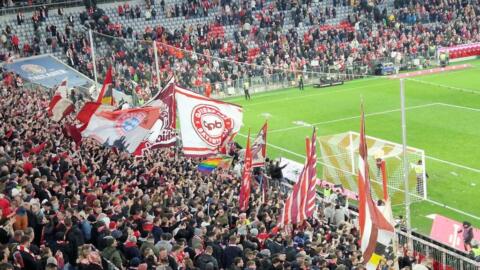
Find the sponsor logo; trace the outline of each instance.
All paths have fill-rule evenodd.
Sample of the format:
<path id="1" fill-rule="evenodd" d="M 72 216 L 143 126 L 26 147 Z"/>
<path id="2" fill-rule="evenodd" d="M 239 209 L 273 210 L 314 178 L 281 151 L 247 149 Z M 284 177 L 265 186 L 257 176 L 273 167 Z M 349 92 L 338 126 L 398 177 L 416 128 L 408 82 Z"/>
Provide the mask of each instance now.
<path id="1" fill-rule="evenodd" d="M 117 121 L 117 128 L 121 134 L 126 134 L 132 131 L 138 127 L 143 121 L 146 117 L 145 113 L 140 112 L 138 113 L 131 113 L 124 115 L 120 116 Z"/>
<path id="2" fill-rule="evenodd" d="M 234 125 L 233 120 L 221 112 L 217 107 L 210 105 L 197 105 L 192 112 L 192 124 L 196 132 L 205 143 L 212 146 L 219 146 L 224 138 L 229 134 Z"/>
<path id="3" fill-rule="evenodd" d="M 46 69 L 43 67 L 39 65 L 33 64 L 23 64 L 25 65 L 21 65 L 21 69 L 27 72 L 34 74 L 41 74 L 46 73 Z"/>

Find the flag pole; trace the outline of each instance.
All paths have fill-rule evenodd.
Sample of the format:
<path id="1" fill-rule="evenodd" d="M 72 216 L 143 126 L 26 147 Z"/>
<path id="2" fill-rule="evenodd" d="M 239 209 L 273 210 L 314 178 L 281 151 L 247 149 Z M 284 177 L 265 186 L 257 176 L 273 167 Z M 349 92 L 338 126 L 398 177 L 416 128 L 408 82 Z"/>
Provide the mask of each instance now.
<path id="1" fill-rule="evenodd" d="M 411 246 L 411 229 L 410 210 L 410 206 L 409 187 L 408 183 L 409 165 L 407 157 L 407 141 L 406 124 L 405 101 L 405 92 L 404 79 L 400 79 L 400 90 L 401 106 L 402 128 L 403 160 L 403 172 L 405 200 L 405 216 L 408 242 L 408 247 L 410 250 Z"/>
<path id="2" fill-rule="evenodd" d="M 153 41 L 154 51 L 155 69 L 156 69 L 157 83 L 158 91 L 161 91 L 162 88 L 161 87 L 160 77 L 158 61 L 158 53 L 157 44 L 155 40 Z"/>
<path id="3" fill-rule="evenodd" d="M 89 31 L 89 36 L 91 49 L 92 55 L 93 68 L 95 84 L 95 92 L 98 92 L 98 82 L 96 66 L 96 61 L 94 45 L 93 38 L 92 30 L 90 28 Z"/>

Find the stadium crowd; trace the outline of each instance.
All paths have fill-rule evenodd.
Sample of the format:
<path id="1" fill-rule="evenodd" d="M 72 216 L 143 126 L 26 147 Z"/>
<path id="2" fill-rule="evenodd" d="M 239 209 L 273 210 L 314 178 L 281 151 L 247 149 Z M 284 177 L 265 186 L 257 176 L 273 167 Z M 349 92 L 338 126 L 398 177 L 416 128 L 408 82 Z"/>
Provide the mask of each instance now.
<path id="1" fill-rule="evenodd" d="M 10 73 L 2 72 L 0 125 L 0 269 L 110 269 L 114 266 L 120 269 L 230 269 L 234 270 L 273 269 L 365 269 L 358 248 L 358 232 L 356 221 L 345 208 L 345 197 L 336 191 L 320 201 L 313 219 L 286 232 L 276 230 L 276 221 L 286 196 L 278 185 L 270 185 L 267 198 L 263 197 L 255 183 L 248 213 L 239 213 L 237 203 L 240 184 L 238 170 L 220 171 L 209 176 L 199 174 L 196 170 L 197 160 L 184 157 L 176 147 L 151 152 L 139 160 L 87 140 L 79 148 L 67 138 L 61 125 L 50 120 L 45 114 L 50 98 L 45 90 L 24 87 L 21 79 Z M 186 26 L 173 32 L 161 26 L 138 33 L 131 26 L 114 23 L 100 11 L 91 9 L 79 16 L 82 23 L 104 35 L 141 40 L 158 40 L 175 47 L 203 54 L 197 55 L 166 46 L 159 46 L 162 78 L 154 78 L 153 53 L 151 46 L 137 46 L 130 48 L 120 39 L 105 37 L 102 44 L 110 54 L 99 58 L 98 71 L 104 74 L 110 62 L 115 66 L 117 88 L 126 92 L 135 90 L 129 81 L 137 81 L 139 89 L 154 88 L 156 79 L 164 80 L 175 70 L 180 82 L 189 87 L 196 86 L 207 78 L 212 83 L 260 74 L 270 76 L 285 70 L 309 70 L 310 61 L 316 59 L 330 63 L 362 61 L 366 63 L 373 59 L 390 55 L 395 51 L 406 54 L 428 51 L 430 45 L 447 45 L 478 41 L 477 5 L 469 4 L 462 6 L 462 1 L 395 1 L 395 11 L 381 11 L 362 0 L 342 26 L 324 31 L 321 25 L 325 20 L 336 16 L 336 6 L 352 4 L 346 1 L 337 1 L 327 10 L 317 10 L 298 5 L 293 1 L 209 1 L 205 0 L 169 6 L 162 1 L 149 1 L 150 9 L 140 11 L 140 16 L 154 16 L 163 13 L 173 16 L 202 16 L 219 9 L 216 22 L 211 25 Z M 70 22 L 64 30 L 42 24 L 42 16 L 48 16 L 48 11 L 39 10 L 32 16 L 32 25 L 38 33 L 45 31 L 50 41 L 41 40 L 40 35 L 31 43 L 19 41 L 12 26 L 5 28 L 0 39 L 3 45 L 22 55 L 39 54 L 41 42 L 58 45 L 65 53 L 69 64 L 93 77 L 89 43 L 82 29 L 74 29 L 73 16 L 65 18 Z M 297 24 L 309 25 L 310 29 L 303 37 L 293 28 L 285 32 L 281 29 L 287 15 Z M 421 260 L 409 251 L 398 259 L 401 269 L 409 269 Z M 240 26 L 232 41 L 225 38 L 218 30 L 228 24 Z M 274 183 L 283 177 L 277 165 L 270 163 L 265 169 Z M 118 10 L 119 16 L 136 16 L 137 8 L 123 5 Z M 210 56 L 259 65 L 254 68 L 213 59 Z M 432 258 L 428 257 L 421 262 L 430 269 L 434 269 Z M 391 269 L 391 261 L 384 261 L 381 269 Z M 377 32 L 373 33 L 371 24 L 377 24 Z M 18 23 L 26 23 L 20 15 Z"/>
<path id="2" fill-rule="evenodd" d="M 381 9 L 375 3 L 364 0 L 357 3 L 346 20 L 337 25 L 325 25 L 327 19 L 337 17 L 337 7 L 353 5 L 353 1 L 334 0 L 332 5 L 322 9 L 311 1 L 221 1 L 206 0 L 202 1 L 190 1 L 166 5 L 164 1 L 148 1 L 145 10 L 127 3 L 118 6 L 118 16 L 141 17 L 151 18 L 161 14 L 167 17 L 204 17 L 211 13 L 216 14 L 214 22 L 202 25 L 185 24 L 178 30 L 167 29 L 161 25 L 141 30 L 115 22 L 99 9 L 90 8 L 76 17 L 70 15 L 65 29 L 58 29 L 50 25 L 40 25 L 49 12 L 47 7 L 40 8 L 31 18 L 37 34 L 33 41 L 20 41 L 11 26 L 7 25 L 0 39 L 3 46 L 23 55 L 38 54 L 43 43 L 55 50 L 62 49 L 69 64 L 93 78 L 93 67 L 91 59 L 91 49 L 84 29 L 74 29 L 74 21 L 79 19 L 84 26 L 102 34 L 115 37 L 119 39 L 96 35 L 95 42 L 96 49 L 103 53 L 97 53 L 97 72 L 104 74 L 109 64 L 113 64 L 119 78 L 117 86 L 132 92 L 137 84 L 140 89 L 155 89 L 156 81 L 152 43 L 138 43 L 128 45 L 122 38 L 141 40 L 158 40 L 160 54 L 161 80 L 166 78 L 175 70 L 181 84 L 191 88 L 200 87 L 209 82 L 218 89 L 220 82 L 230 85 L 235 81 L 257 75 L 264 76 L 267 80 L 273 77 L 286 77 L 293 80 L 299 71 L 316 71 L 313 61 L 332 66 L 341 71 L 354 64 L 372 67 L 377 59 L 387 59 L 399 62 L 406 56 L 421 55 L 429 59 L 434 57 L 437 46 L 448 46 L 480 41 L 478 14 L 480 10 L 477 1 L 469 2 L 458 0 L 419 1 L 395 0 L 393 10 Z M 225 33 L 224 26 L 235 25 L 232 41 Z M 293 22 L 293 27 L 286 29 L 284 24 L 287 17 Z M 307 26 L 305 33 L 298 31 L 297 26 Z M 25 21 L 23 13 L 18 15 L 19 23 Z M 40 37 L 42 32 L 47 33 L 45 40 Z M 136 84 L 131 84 L 130 80 L 135 80 Z"/>
<path id="3" fill-rule="evenodd" d="M 86 139 L 79 148 L 66 136 L 61 124 L 51 121 L 45 113 L 50 99 L 45 89 L 25 87 L 20 79 L 11 73 L 2 72 L 0 126 L 0 269 L 52 270 L 57 269 L 172 269 L 209 269 L 266 269 L 364 269 L 359 249 L 357 223 L 345 207 L 345 198 L 338 190 L 319 201 L 313 218 L 303 224 L 280 231 L 275 223 L 287 195 L 278 184 L 283 177 L 279 165 L 270 161 L 266 167 L 267 173 L 272 177 L 267 193 L 259 192 L 259 185 L 255 180 L 248 212 L 238 212 L 239 173 L 236 169 L 220 170 L 210 175 L 202 175 L 196 171 L 197 160 L 184 157 L 179 149 L 173 147 L 150 152 L 141 159 L 135 159 L 127 153 L 108 148 Z M 420 259 L 409 252 L 398 259 L 402 269 L 407 269 Z M 432 258 L 425 258 L 422 263 L 434 270 Z M 381 269 L 391 269 L 391 261 L 384 261 Z"/>

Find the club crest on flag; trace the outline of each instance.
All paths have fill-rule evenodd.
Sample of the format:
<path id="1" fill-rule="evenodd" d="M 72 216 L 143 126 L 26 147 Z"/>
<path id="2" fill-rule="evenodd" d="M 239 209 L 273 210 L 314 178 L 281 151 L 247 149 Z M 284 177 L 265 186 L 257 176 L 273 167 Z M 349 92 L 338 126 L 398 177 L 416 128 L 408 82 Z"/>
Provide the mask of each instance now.
<path id="1" fill-rule="evenodd" d="M 230 132 L 234 125 L 234 121 L 230 118 L 220 111 L 220 109 L 212 105 L 208 105 L 200 104 L 195 107 L 192 111 L 192 123 L 194 128 L 196 132 L 203 141 L 209 145 L 214 146 L 218 146 L 222 141 Z"/>
<path id="2" fill-rule="evenodd" d="M 117 126 L 120 134 L 124 135 L 133 130 L 140 125 L 147 115 L 144 113 L 139 112 L 139 113 L 128 114 L 120 116 L 117 121 Z"/>

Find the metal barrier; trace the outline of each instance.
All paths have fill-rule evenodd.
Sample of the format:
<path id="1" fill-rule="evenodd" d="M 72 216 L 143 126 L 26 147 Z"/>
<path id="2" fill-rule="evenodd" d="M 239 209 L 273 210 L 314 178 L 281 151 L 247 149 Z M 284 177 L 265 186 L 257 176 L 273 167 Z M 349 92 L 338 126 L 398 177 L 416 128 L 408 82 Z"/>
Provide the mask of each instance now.
<path id="1" fill-rule="evenodd" d="M 465 256 L 442 247 L 431 242 L 420 238 L 414 235 L 408 237 L 407 233 L 397 228 L 396 233 L 399 246 L 403 246 L 408 243 L 412 243 L 414 254 L 419 256 L 422 261 L 427 257 L 431 257 L 437 267 L 432 268 L 435 270 L 480 270 L 480 262 L 477 262 Z M 292 181 L 286 180 L 281 183 L 281 190 L 284 192 L 288 192 L 291 190 L 293 182 Z M 358 217 L 358 213 L 351 207 L 349 207 L 350 214 Z M 318 196 L 317 198 L 320 202 L 323 195 L 321 192 L 317 192 Z"/>
<path id="2" fill-rule="evenodd" d="M 21 5 L 17 3 L 16 5 L 10 7 L 0 8 L 0 15 L 15 14 L 21 11 L 22 13 L 32 12 L 43 6 L 50 8 L 48 9 L 61 8 L 66 8 L 79 7 L 84 6 L 84 0 L 70 0 L 68 1 L 64 0 L 62 1 L 57 1 L 42 3 L 38 3 L 30 5 L 29 6 L 27 2 L 25 5 Z M 127 0 L 114 1 L 116 0 L 96 0 L 97 5 L 101 4 L 110 3 L 120 2 L 124 2 Z"/>
<path id="3" fill-rule="evenodd" d="M 401 230 L 397 230 L 396 234 L 398 238 L 399 245 L 403 245 L 410 241 L 413 245 L 413 249 L 414 253 L 419 255 L 423 259 L 424 257 L 431 256 L 435 262 L 439 263 L 439 269 L 446 270 L 452 269 L 459 270 L 476 270 L 480 269 L 480 263 L 459 254 L 420 238 L 413 235 L 408 239 L 407 233 Z"/>

